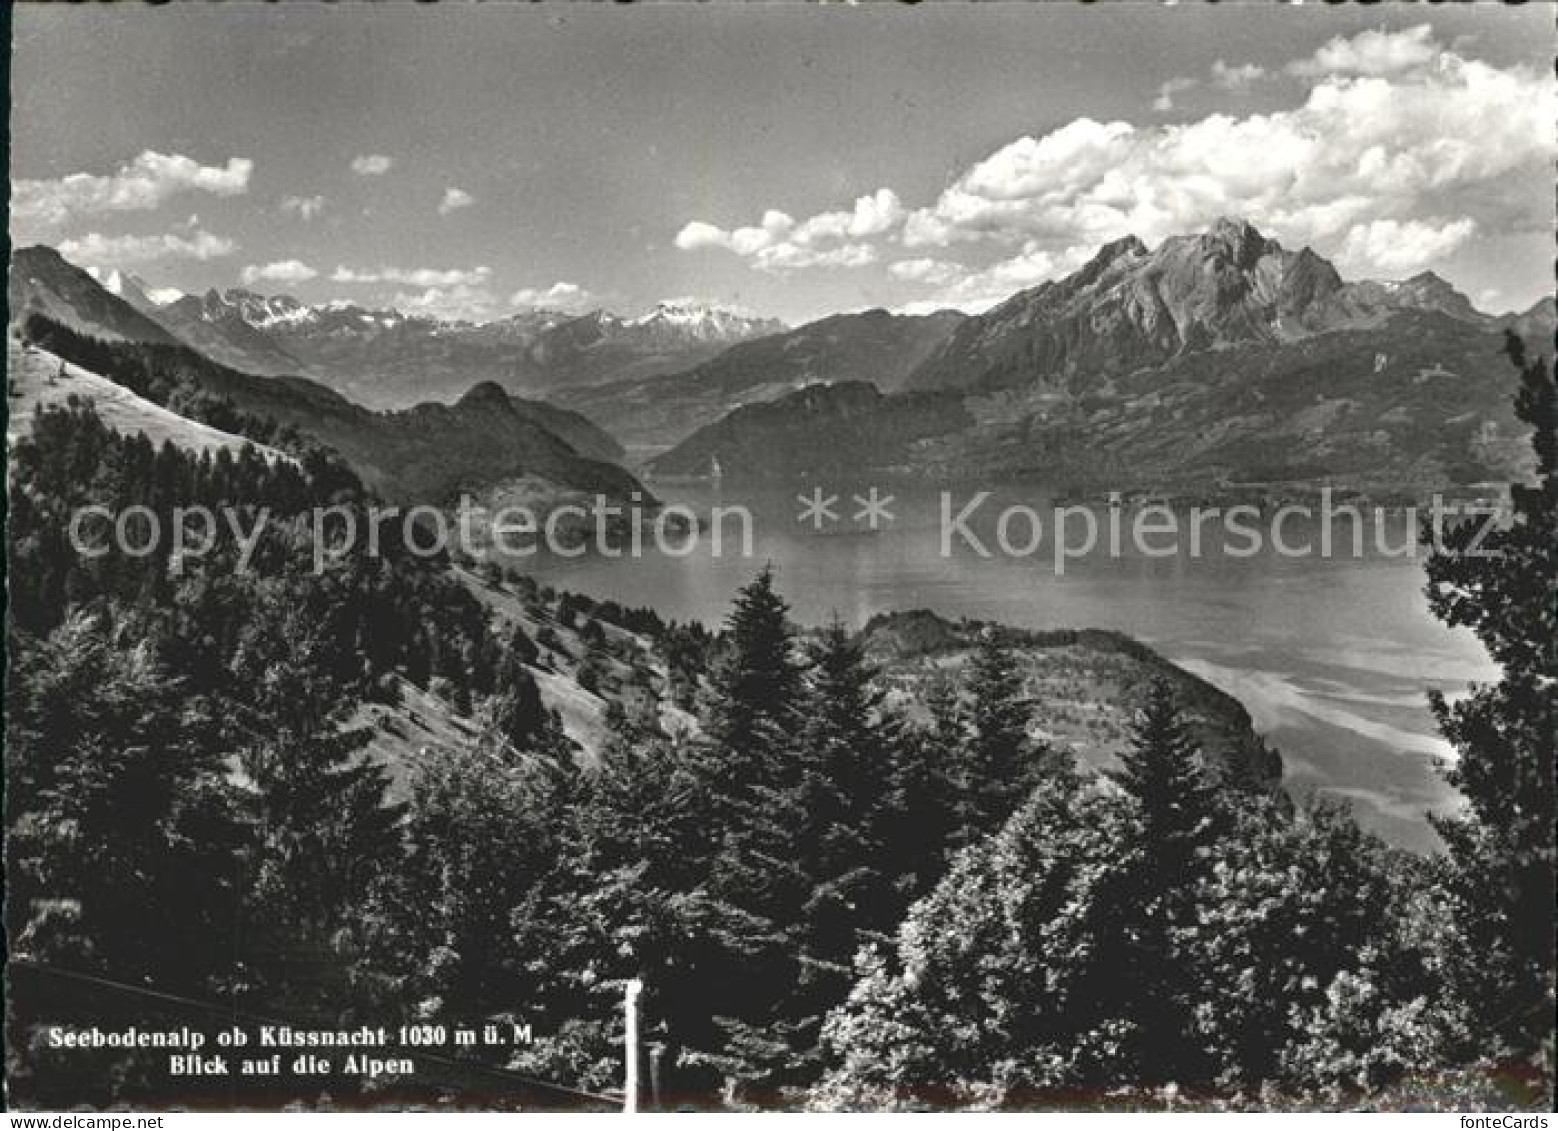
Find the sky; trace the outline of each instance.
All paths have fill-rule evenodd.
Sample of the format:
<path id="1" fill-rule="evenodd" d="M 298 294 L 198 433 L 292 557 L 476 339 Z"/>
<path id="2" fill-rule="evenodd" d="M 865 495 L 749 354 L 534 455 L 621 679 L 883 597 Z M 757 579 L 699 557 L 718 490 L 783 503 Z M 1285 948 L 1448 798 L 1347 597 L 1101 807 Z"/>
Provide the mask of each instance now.
<path id="1" fill-rule="evenodd" d="M 1544 6 L 1011 5 L 274 5 L 241 3 L 150 6 L 21 5 L 13 10 L 12 240 L 50 243 L 87 268 L 132 270 L 157 288 L 234 287 L 483 320 L 534 307 L 636 313 L 661 300 L 693 298 L 799 322 L 846 309 L 983 309 L 1011 293 L 1073 271 L 1103 242 L 1133 233 L 1151 245 L 1234 214 L 1293 248 L 1310 245 L 1350 277 L 1399 278 L 1433 268 L 1490 311 L 1524 308 L 1553 289 L 1554 20 Z"/>

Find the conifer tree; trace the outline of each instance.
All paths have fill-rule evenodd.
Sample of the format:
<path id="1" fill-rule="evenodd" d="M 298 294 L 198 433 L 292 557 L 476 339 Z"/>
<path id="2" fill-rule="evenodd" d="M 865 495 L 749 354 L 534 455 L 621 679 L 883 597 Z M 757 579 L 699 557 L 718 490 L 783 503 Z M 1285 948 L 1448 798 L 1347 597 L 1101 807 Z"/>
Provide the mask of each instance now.
<path id="1" fill-rule="evenodd" d="M 166 670 L 138 625 L 112 624 L 108 616 L 74 613 L 42 641 L 12 636 L 7 684 L 7 926 L 14 952 L 70 969 L 102 971 L 119 978 L 199 991 L 201 978 L 225 966 L 224 943 L 231 944 L 234 867 L 239 836 L 219 735 L 209 704 Z"/>
<path id="2" fill-rule="evenodd" d="M 1458 988 L 1482 1032 L 1513 1053 L 1525 1053 L 1552 1039 L 1554 1007 L 1554 766 L 1558 735 L 1558 399 L 1550 366 L 1540 358 L 1527 362 L 1520 340 L 1510 334 L 1506 351 L 1522 375 L 1515 413 L 1532 428 L 1536 481 L 1512 486 L 1510 519 L 1485 537 L 1477 518 L 1450 528 L 1427 565 L 1429 606 L 1445 624 L 1472 628 L 1504 674 L 1453 705 L 1437 692 L 1430 698 L 1441 730 L 1460 755 L 1445 775 L 1468 802 L 1464 814 L 1434 819 L 1448 849 L 1447 883 L 1459 934 Z"/>
<path id="3" fill-rule="evenodd" d="M 706 715 L 706 728 L 712 740 L 736 762 L 755 755 L 795 728 L 801 675 L 788 616 L 788 606 L 775 590 L 773 568 L 766 565 L 750 583 L 738 591 L 726 624 L 727 649 L 713 676 L 714 687 Z"/>
<path id="4" fill-rule="evenodd" d="M 347 925 L 399 850 L 399 808 L 388 802 L 389 778 L 382 765 L 362 756 L 370 732 L 346 723 L 357 701 L 328 676 L 329 629 L 315 618 L 286 583 L 262 581 L 231 666 L 230 677 L 249 688 L 242 713 L 231 721 L 240 746 L 239 760 L 249 787 L 248 802 L 253 830 L 251 861 L 251 924 L 276 977 L 291 978 L 296 959 L 325 948 L 332 933 Z"/>
<path id="5" fill-rule="evenodd" d="M 798 819 L 800 764 L 796 751 L 801 724 L 802 670 L 784 602 L 775 590 L 772 569 L 766 568 L 738 593 L 726 626 L 725 653 L 717 665 L 704 718 L 707 741 L 697 750 L 694 774 L 707 827 L 702 833 L 707 853 L 708 953 L 697 958 L 707 972 L 703 991 L 713 1004 L 718 1037 L 708 1041 L 704 1059 L 732 1081 L 767 1087 L 789 1051 L 785 1035 L 774 1030 L 775 1007 L 796 978 L 788 926 L 798 920 L 809 890 L 790 835 Z"/>
<path id="6" fill-rule="evenodd" d="M 959 828 L 954 843 L 960 846 L 999 827 L 1011 814 L 1037 781 L 1039 751 L 1026 732 L 1031 714 L 1020 669 L 997 629 L 984 630 L 972 659 L 966 687 L 965 736 L 957 753 Z"/>
<path id="7" fill-rule="evenodd" d="M 1193 883 L 1203 866 L 1202 850 L 1213 840 L 1218 826 L 1217 792 L 1201 765 L 1200 756 L 1185 727 L 1171 689 L 1165 680 L 1153 681 L 1145 704 L 1133 726 L 1131 746 L 1121 756 L 1121 767 L 1113 777 L 1135 801 L 1141 822 L 1143 843 L 1152 847 L 1151 864 L 1159 889 L 1183 890 Z"/>
<path id="8" fill-rule="evenodd" d="M 789 926 L 790 950 L 798 964 L 794 983 L 778 1007 L 777 1025 L 788 1044 L 783 1076 L 791 1082 L 807 1081 L 817 1073 L 821 1024 L 826 1013 L 848 990 L 854 954 L 869 932 L 881 938 L 891 927 L 891 887 L 881 838 L 890 756 L 881 718 L 881 696 L 871 687 L 872 672 L 852 636 L 836 617 L 810 651 L 804 727 L 795 748 L 793 780 L 774 806 L 768 826 L 775 855 L 786 854 L 795 862 L 803 896 L 798 916 Z"/>
<path id="9" fill-rule="evenodd" d="M 1198 886 L 1211 869 L 1210 848 L 1221 830 L 1217 794 L 1204 773 L 1197 751 L 1188 735 L 1167 682 L 1155 680 L 1133 729 L 1132 743 L 1114 777 L 1133 802 L 1135 819 L 1129 843 L 1120 846 L 1132 904 L 1120 943 L 1118 987 L 1123 997 L 1122 1013 L 1137 1023 L 1142 1077 L 1145 1082 L 1193 1077 L 1204 1067 L 1190 1037 L 1199 976 L 1182 941 L 1187 932 L 1193 933 L 1198 911 Z"/>

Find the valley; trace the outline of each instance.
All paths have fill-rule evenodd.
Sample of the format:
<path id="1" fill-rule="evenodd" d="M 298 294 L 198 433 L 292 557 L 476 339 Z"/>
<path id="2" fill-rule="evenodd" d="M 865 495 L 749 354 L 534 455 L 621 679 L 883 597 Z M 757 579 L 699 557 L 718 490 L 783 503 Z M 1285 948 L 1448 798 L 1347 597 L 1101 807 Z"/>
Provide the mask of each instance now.
<path id="1" fill-rule="evenodd" d="M 1487 675 L 1485 656 L 1432 624 L 1415 598 L 1417 563 L 1145 562 L 1082 562 L 1080 578 L 1044 582 L 1022 566 L 931 559 L 929 530 L 911 518 L 882 538 L 802 539 L 794 534 L 791 484 L 885 483 L 922 516 L 933 484 L 1032 485 L 1051 499 L 1283 502 L 1332 488 L 1341 500 L 1401 506 L 1442 490 L 1456 497 L 1495 497 L 1530 470 L 1529 447 L 1511 409 L 1515 378 L 1501 350 L 1506 328 L 1541 349 L 1555 325 L 1551 300 L 1519 315 L 1487 316 L 1431 272 L 1396 283 L 1348 282 L 1309 249 L 1291 253 L 1243 222 L 1225 221 L 1152 250 L 1133 238 L 1107 245 L 1073 275 L 1019 293 L 982 315 L 846 313 L 795 328 L 666 303 L 639 319 L 534 312 L 477 326 L 231 291 L 156 302 L 135 278 L 114 274 L 102 285 L 45 248 L 17 253 L 10 300 L 41 342 L 12 358 L 21 379 L 12 422 L 70 387 L 91 394 L 112 426 L 192 447 L 241 444 L 242 438 L 162 407 L 175 387 L 184 406 L 210 397 L 335 452 L 387 501 L 450 507 L 462 494 L 489 508 L 516 502 L 545 510 L 604 496 L 686 503 L 701 514 L 716 500 L 751 502 L 762 530 L 752 560 L 531 558 L 511 564 L 553 585 L 712 624 L 757 563 L 774 560 L 797 585 L 806 624 L 843 609 L 854 624 L 915 608 L 1038 630 L 1123 630 L 1242 700 L 1288 759 L 1290 787 L 1348 798 L 1366 822 L 1394 841 L 1423 850 L 1436 844 L 1422 816 L 1447 804 L 1422 691 Z M 650 640 L 625 633 L 604 658 L 542 602 L 465 572 L 465 580 L 501 621 L 558 641 L 530 673 L 578 750 L 599 750 L 609 701 L 624 701 L 674 732 L 695 724 L 686 710 L 666 706 L 671 677 Z M 1135 682 L 1100 675 L 1121 650 L 1087 634 L 1075 676 L 1043 677 L 1048 734 L 1107 766 Z M 391 764 L 467 736 L 469 723 L 425 689 L 405 688 L 408 711 L 377 719 L 376 744 Z M 1325 646 L 1357 621 L 1372 623 L 1380 645 L 1442 660 L 1408 684 L 1391 668 L 1335 660 Z M 887 655 L 889 678 L 904 687 L 956 661 L 955 630 L 940 627 L 944 654 Z M 1228 651 L 1256 621 L 1300 633 Z M 410 378 L 424 403 L 376 412 Z M 67 355 L 70 381 L 46 380 L 57 360 L 43 345 Z M 1326 689 L 1357 684 L 1345 704 Z"/>

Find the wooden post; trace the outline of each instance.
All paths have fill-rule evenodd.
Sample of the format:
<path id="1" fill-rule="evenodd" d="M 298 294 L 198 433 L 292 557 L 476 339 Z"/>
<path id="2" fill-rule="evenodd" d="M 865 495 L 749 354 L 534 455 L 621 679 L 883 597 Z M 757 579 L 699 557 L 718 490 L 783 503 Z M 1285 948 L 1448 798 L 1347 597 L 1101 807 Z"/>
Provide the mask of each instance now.
<path id="1" fill-rule="evenodd" d="M 626 982 L 624 1003 L 625 1015 L 625 1058 L 624 1113 L 636 1113 L 638 1109 L 639 1046 L 638 999 L 643 987 L 642 981 L 635 978 Z"/>
<path id="2" fill-rule="evenodd" d="M 662 1103 L 661 1070 L 662 1056 L 665 1050 L 664 1044 L 658 1041 L 651 1044 L 649 1049 L 650 1061 L 650 1108 L 654 1111 L 661 1111 Z"/>

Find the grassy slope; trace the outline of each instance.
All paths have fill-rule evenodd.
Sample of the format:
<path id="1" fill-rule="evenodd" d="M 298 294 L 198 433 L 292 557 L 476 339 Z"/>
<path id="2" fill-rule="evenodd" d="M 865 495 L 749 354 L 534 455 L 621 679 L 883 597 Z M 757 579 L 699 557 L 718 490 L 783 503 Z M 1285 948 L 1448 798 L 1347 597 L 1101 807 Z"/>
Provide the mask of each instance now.
<path id="1" fill-rule="evenodd" d="M 99 416 L 110 428 L 125 434 L 143 433 L 157 446 L 168 440 L 180 447 L 199 452 L 225 449 L 236 452 L 253 441 L 185 418 L 139 396 L 124 387 L 37 348 L 23 347 L 13 340 L 8 341 L 8 443 L 30 432 L 32 419 L 41 407 L 63 405 L 72 394 L 90 400 Z M 253 445 L 266 454 L 279 459 L 291 458 L 265 445 Z"/>

